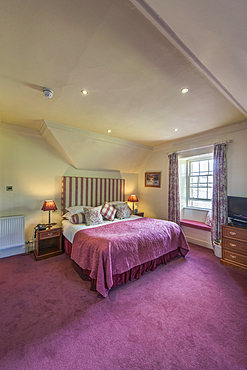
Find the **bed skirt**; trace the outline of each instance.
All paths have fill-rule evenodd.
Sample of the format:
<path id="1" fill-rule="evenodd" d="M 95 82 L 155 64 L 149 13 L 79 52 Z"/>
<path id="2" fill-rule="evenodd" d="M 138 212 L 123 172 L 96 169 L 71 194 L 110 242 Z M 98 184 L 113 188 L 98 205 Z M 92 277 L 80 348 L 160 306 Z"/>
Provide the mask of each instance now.
<path id="1" fill-rule="evenodd" d="M 165 264 L 169 262 L 171 260 L 179 256 L 179 249 L 175 249 L 177 250 L 169 252 L 168 253 L 157 258 L 140 265 L 136 266 L 129 270 L 123 273 L 119 274 L 113 275 L 113 286 L 111 287 L 114 287 L 120 284 L 123 284 L 134 279 L 139 279 L 144 272 L 153 271 L 161 264 Z M 63 241 L 64 249 L 65 253 L 71 256 L 72 247 L 72 243 L 69 242 L 68 239 L 63 236 Z M 90 270 L 87 270 L 83 269 L 83 273 L 87 275 L 88 276 L 90 276 Z M 96 285 L 96 280 L 90 278 L 92 282 Z"/>

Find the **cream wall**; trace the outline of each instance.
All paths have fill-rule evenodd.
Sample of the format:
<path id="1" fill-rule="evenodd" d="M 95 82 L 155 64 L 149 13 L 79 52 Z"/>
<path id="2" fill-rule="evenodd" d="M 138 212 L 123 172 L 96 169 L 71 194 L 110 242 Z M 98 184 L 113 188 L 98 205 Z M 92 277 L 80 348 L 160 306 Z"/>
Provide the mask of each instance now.
<path id="1" fill-rule="evenodd" d="M 120 173 L 119 171 L 89 171 L 77 170 L 68 164 L 46 140 L 38 134 L 30 133 L 25 129 L 14 131 L 10 124 L 9 131 L 4 124 L 4 129 L 0 129 L 0 216 L 23 214 L 25 215 L 25 236 L 26 242 L 33 239 L 34 226 L 38 223 L 48 223 L 48 213 L 40 210 L 45 199 L 54 199 L 58 209 L 56 212 L 51 214 L 51 221 L 61 224 L 61 179 L 64 175 L 93 177 L 124 178 L 126 181 L 126 195 L 133 192 L 137 193 L 138 179 L 137 174 Z M 13 191 L 5 191 L 8 185 L 13 186 Z"/>
<path id="2" fill-rule="evenodd" d="M 174 151 L 191 150 L 194 148 L 201 147 L 227 140 L 233 140 L 228 146 L 227 160 L 228 180 L 228 194 L 238 196 L 247 196 L 247 122 L 234 125 L 208 132 L 203 135 L 198 135 L 186 140 L 179 140 L 162 147 L 156 148 L 141 170 L 138 177 L 139 210 L 145 212 L 145 217 L 151 217 L 164 219 L 168 219 L 168 195 L 169 171 L 168 154 Z M 144 185 L 145 173 L 150 171 L 161 171 L 161 188 L 146 188 Z"/>
<path id="3" fill-rule="evenodd" d="M 34 226 L 38 223 L 47 223 L 49 214 L 40 210 L 44 200 L 50 198 L 54 199 L 59 210 L 51 215 L 52 221 L 61 224 L 61 179 L 62 175 L 97 177 L 117 177 L 126 179 L 126 201 L 130 194 L 135 194 L 139 197 L 138 210 L 145 212 L 145 216 L 164 219 L 168 219 L 168 158 L 167 153 L 176 150 L 182 150 L 210 144 L 229 139 L 233 140 L 228 149 L 228 195 L 247 196 L 247 172 L 246 168 L 247 148 L 247 122 L 205 135 L 198 136 L 186 141 L 178 141 L 154 150 L 139 173 L 122 173 L 118 171 L 80 171 L 69 165 L 49 143 L 38 134 L 30 133 L 24 129 L 15 131 L 10 125 L 4 125 L 4 129 L 0 128 L 0 216 L 19 214 L 25 214 L 26 230 L 26 241 L 32 240 Z M 144 180 L 146 171 L 161 171 L 161 188 L 145 188 Z M 13 192 L 6 192 L 6 185 L 13 185 Z"/>

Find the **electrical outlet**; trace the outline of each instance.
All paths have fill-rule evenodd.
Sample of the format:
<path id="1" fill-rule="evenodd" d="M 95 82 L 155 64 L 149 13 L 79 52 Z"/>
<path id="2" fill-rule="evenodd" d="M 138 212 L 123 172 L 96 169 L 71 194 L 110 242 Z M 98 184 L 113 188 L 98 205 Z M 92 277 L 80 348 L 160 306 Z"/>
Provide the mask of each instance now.
<path id="1" fill-rule="evenodd" d="M 6 186 L 6 191 L 13 191 L 13 186 Z"/>

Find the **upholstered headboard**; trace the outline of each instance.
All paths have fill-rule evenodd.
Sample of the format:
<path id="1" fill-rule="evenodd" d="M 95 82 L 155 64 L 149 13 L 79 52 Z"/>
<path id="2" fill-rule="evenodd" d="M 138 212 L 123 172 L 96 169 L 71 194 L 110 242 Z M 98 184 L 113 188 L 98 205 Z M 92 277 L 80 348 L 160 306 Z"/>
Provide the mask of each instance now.
<path id="1" fill-rule="evenodd" d="M 125 179 L 94 178 L 82 177 L 74 177 L 64 176 L 62 179 L 62 214 L 64 214 L 67 207 L 79 205 L 92 206 L 98 206 L 102 204 L 106 201 L 125 201 Z"/>

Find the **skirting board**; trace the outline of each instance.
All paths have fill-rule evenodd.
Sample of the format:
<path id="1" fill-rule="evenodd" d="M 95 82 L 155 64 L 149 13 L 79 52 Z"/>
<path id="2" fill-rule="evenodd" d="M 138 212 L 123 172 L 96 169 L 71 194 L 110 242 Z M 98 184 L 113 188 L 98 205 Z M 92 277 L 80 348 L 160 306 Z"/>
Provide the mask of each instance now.
<path id="1" fill-rule="evenodd" d="M 187 241 L 192 243 L 198 245 L 205 247 L 209 249 L 213 249 L 211 242 L 209 242 L 199 239 L 189 236 L 186 236 Z"/>
<path id="2" fill-rule="evenodd" d="M 0 250 L 0 258 L 3 258 L 15 255 L 22 254 L 26 252 L 25 249 L 25 245 L 23 246 L 13 247 Z"/>
<path id="3" fill-rule="evenodd" d="M 212 244 L 206 241 L 203 241 L 203 240 L 191 237 L 186 237 L 187 241 L 197 245 L 199 245 L 207 248 L 213 250 Z M 215 245 L 214 252 L 215 256 L 219 258 L 221 258 L 221 246 L 217 245 Z"/>

